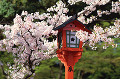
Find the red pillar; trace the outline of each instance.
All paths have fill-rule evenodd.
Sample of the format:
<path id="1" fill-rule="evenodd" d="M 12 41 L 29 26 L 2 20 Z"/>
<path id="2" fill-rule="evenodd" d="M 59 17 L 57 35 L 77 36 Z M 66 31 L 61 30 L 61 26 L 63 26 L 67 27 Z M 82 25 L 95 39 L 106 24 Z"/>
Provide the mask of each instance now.
<path id="1" fill-rule="evenodd" d="M 67 61 L 66 64 L 64 62 L 65 68 L 65 79 L 73 79 L 74 77 L 74 59 L 73 55 L 74 57 L 73 52 L 63 52 L 65 53 L 64 56 L 65 56 Z"/>
<path id="2" fill-rule="evenodd" d="M 77 59 L 80 59 L 82 55 L 82 51 L 80 52 L 64 51 L 63 51 L 59 53 L 57 53 L 57 54 L 59 61 L 60 59 L 63 64 L 64 62 L 65 70 L 65 79 L 74 79 L 74 67 L 75 63 L 79 60 Z"/>
<path id="3" fill-rule="evenodd" d="M 73 79 L 74 77 L 74 66 L 69 66 L 65 65 L 65 79 Z"/>

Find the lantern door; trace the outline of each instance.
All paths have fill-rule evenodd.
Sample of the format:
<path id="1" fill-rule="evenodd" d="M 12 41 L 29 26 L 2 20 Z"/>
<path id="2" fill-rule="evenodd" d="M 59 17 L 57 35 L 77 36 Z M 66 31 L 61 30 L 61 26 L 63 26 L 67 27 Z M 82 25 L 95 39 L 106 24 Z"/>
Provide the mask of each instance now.
<path id="1" fill-rule="evenodd" d="M 77 31 L 72 31 L 66 30 L 66 47 L 75 48 L 79 48 L 79 46 L 80 40 L 75 36 L 76 32 Z"/>

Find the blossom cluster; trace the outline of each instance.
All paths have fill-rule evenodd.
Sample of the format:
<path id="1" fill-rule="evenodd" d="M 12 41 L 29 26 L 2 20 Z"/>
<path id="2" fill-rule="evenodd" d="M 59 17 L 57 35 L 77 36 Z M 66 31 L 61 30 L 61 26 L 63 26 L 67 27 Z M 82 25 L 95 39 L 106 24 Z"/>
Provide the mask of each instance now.
<path id="1" fill-rule="evenodd" d="M 96 6 L 97 4 L 98 6 L 99 2 L 95 4 L 90 5 L 85 7 L 83 11 L 82 9 L 82 11 L 78 13 L 78 17 L 79 15 L 78 20 L 79 20 L 85 24 L 88 24 L 96 20 L 97 20 L 98 17 L 102 17 L 103 14 L 108 15 L 110 15 L 112 13 L 119 13 L 120 11 L 120 2 L 119 1 L 115 2 L 112 1 L 112 6 L 111 4 L 112 9 L 110 10 L 101 11 L 103 10 L 97 10 L 97 15 L 96 16 L 92 15 L 91 17 L 87 18 L 85 17 L 87 16 L 91 13 L 96 10 Z M 106 2 L 107 4 L 109 0 Z M 105 0 L 100 0 L 103 1 Z"/>
<path id="2" fill-rule="evenodd" d="M 48 12 L 54 12 L 58 13 L 53 15 L 55 16 L 52 16 L 52 17 L 48 19 L 48 23 L 49 23 L 54 26 L 56 27 L 60 25 L 68 19 L 71 18 L 66 15 L 66 13 L 70 10 L 64 6 L 66 5 L 61 1 L 59 1 L 56 3 L 57 4 L 47 9 Z"/>
<path id="3" fill-rule="evenodd" d="M 120 2 L 112 2 L 112 8 L 111 12 L 120 13 Z"/>
<path id="4" fill-rule="evenodd" d="M 23 79 L 24 78 L 26 74 L 31 74 L 31 72 L 27 70 L 24 66 L 21 65 L 21 67 L 19 66 L 15 67 L 17 66 L 13 65 L 8 68 L 11 69 L 7 71 L 10 73 L 11 73 L 9 77 L 8 75 L 8 79 L 12 79 L 10 78 L 15 79 Z"/>
<path id="5" fill-rule="evenodd" d="M 111 0 L 68 0 L 68 3 L 72 5 L 76 3 L 81 1 L 87 3 L 85 4 L 93 5 L 97 5 L 95 4 L 100 5 L 104 5 L 110 1 Z"/>
<path id="6" fill-rule="evenodd" d="M 114 44 L 114 40 L 111 38 L 109 37 L 112 36 L 117 37 L 117 39 L 120 35 L 120 20 L 116 20 L 114 24 L 114 26 L 110 26 L 110 28 L 106 28 L 104 29 L 101 27 L 99 27 L 95 25 L 94 28 L 94 32 L 93 30 L 92 34 L 87 34 L 89 33 L 81 30 L 76 33 L 76 35 L 80 40 L 84 42 L 88 40 L 89 40 L 89 46 L 93 48 L 97 48 L 95 46 L 95 44 L 102 41 L 107 43 L 102 47 L 105 49 L 109 46 L 107 45 L 113 45 L 111 46 L 115 47 L 118 45 Z"/>

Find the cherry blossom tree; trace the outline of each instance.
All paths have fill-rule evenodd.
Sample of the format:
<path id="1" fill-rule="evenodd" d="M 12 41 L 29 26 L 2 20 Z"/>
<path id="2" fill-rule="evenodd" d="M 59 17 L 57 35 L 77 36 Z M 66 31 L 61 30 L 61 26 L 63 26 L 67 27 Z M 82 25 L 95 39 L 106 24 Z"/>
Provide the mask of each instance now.
<path id="1" fill-rule="evenodd" d="M 10 73 L 9 78 L 17 79 L 21 79 L 25 78 L 26 79 L 30 77 L 32 76 L 30 75 L 35 75 L 35 71 L 34 69 L 36 65 L 39 65 L 41 60 L 43 60 L 51 58 L 57 55 L 55 54 L 57 47 L 57 42 L 58 41 L 54 40 L 51 42 L 50 43 L 48 39 L 50 36 L 57 35 L 57 31 L 52 30 L 53 28 L 58 26 L 60 25 L 71 17 L 66 14 L 69 12 L 68 6 L 76 4 L 76 3 L 81 1 L 87 4 L 87 6 L 82 11 L 77 13 L 78 19 L 79 20 L 84 24 L 88 24 L 100 19 L 97 18 L 102 17 L 102 15 L 109 15 L 112 13 L 120 13 L 120 2 L 118 1 L 114 2 L 110 0 L 68 0 L 67 4 L 65 4 L 61 1 L 59 1 L 53 6 L 47 9 L 47 12 L 42 14 L 39 14 L 39 12 L 31 13 L 30 15 L 27 11 L 23 11 L 21 15 L 16 14 L 16 16 L 13 21 L 14 22 L 13 25 L 0 25 L 0 28 L 4 30 L 3 34 L 4 33 L 6 37 L 6 38 L 0 41 L 0 51 L 6 51 L 9 53 L 13 53 L 13 55 L 15 58 L 14 60 L 15 64 L 13 65 L 9 65 L 9 68 L 12 70 L 7 71 Z M 108 28 L 103 29 L 103 28 L 97 25 L 93 25 L 94 27 L 92 34 L 88 34 L 87 32 L 81 30 L 76 33 L 76 35 L 81 41 L 86 42 L 88 39 L 89 43 L 89 46 L 93 48 L 91 49 L 95 49 L 98 48 L 94 45 L 97 43 L 101 41 L 107 42 L 105 43 L 107 44 L 103 47 L 104 49 L 108 47 L 108 44 L 111 44 L 114 48 L 116 45 L 114 44 L 114 40 L 109 36 L 115 36 L 113 37 L 119 38 L 120 32 L 120 20 L 118 19 L 116 20 L 114 20 L 114 26 L 111 26 Z M 105 5 L 108 3 L 112 3 L 111 8 L 112 6 L 111 10 L 108 11 L 108 10 L 103 11 L 99 10 L 96 7 L 98 6 Z M 93 11 L 97 11 L 97 15 L 93 15 L 88 18 L 87 16 L 89 16 Z"/>
<path id="2" fill-rule="evenodd" d="M 53 15 L 55 16 L 51 16 L 50 13 L 44 13 L 40 15 L 39 12 L 37 12 L 29 14 L 28 13 L 27 11 L 23 11 L 21 15 L 19 15 L 17 14 L 13 21 L 15 23 L 12 25 L 4 25 L 6 26 L 0 25 L 0 28 L 4 30 L 3 34 L 4 33 L 6 37 L 6 38 L 0 41 L 0 50 L 2 51 L 6 51 L 9 53 L 11 53 L 12 52 L 15 57 L 14 61 L 15 63 L 14 65 L 10 65 L 10 69 L 12 69 L 8 72 L 12 73 L 10 75 L 11 78 L 16 79 L 23 78 L 25 77 L 25 79 L 30 77 L 31 75 L 35 73 L 35 71 L 34 69 L 36 65 L 39 65 L 41 60 L 48 59 L 53 57 L 57 54 L 55 54 L 55 50 L 57 49 L 57 41 L 55 40 L 51 41 L 53 42 L 48 42 L 50 41 L 46 39 L 48 38 L 52 35 L 57 35 L 57 31 L 52 30 L 54 26 L 56 26 L 60 25 L 60 24 L 68 19 L 68 15 L 67 17 L 64 13 L 67 13 L 68 9 L 63 7 L 66 5 L 61 2 L 57 3 L 55 7 L 56 7 L 55 11 L 58 13 Z M 25 76 L 26 74 L 28 76 Z M 38 20 L 40 21 L 37 21 Z"/>

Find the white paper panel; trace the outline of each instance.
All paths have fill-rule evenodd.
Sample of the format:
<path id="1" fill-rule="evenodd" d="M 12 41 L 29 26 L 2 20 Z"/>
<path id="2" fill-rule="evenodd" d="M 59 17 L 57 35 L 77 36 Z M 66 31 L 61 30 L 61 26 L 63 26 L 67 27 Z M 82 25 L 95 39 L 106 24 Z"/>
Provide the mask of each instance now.
<path id="1" fill-rule="evenodd" d="M 70 47 L 76 47 L 76 45 L 70 45 Z"/>
<path id="2" fill-rule="evenodd" d="M 78 45 L 80 41 L 77 37 L 77 43 Z"/>
<path id="3" fill-rule="evenodd" d="M 77 33 L 75 32 L 70 32 L 70 33 L 75 35 Z"/>

